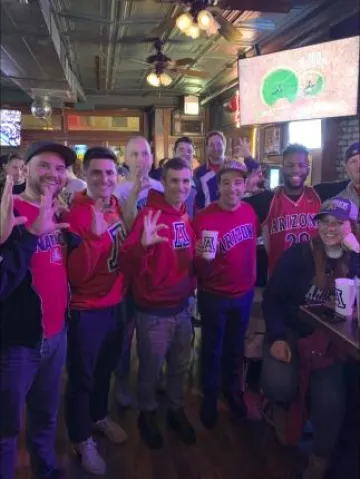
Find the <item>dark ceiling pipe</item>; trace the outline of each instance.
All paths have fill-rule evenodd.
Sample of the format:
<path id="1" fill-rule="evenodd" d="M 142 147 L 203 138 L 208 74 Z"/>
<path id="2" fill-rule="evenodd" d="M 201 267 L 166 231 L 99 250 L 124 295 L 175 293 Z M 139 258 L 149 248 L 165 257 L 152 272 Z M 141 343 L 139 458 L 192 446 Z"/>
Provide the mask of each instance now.
<path id="1" fill-rule="evenodd" d="M 225 93 L 229 91 L 229 90 L 238 86 L 238 79 L 233 80 L 233 81 L 219 89 L 212 94 L 204 98 L 200 101 L 201 106 L 204 106 L 212 100 Z"/>

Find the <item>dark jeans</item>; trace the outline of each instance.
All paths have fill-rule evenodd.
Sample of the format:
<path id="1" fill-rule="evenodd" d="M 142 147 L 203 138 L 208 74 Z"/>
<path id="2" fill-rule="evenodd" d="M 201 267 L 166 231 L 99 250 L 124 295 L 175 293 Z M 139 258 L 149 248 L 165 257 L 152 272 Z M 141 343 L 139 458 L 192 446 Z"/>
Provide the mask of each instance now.
<path id="1" fill-rule="evenodd" d="M 66 355 L 66 330 L 48 339 L 43 339 L 37 348 L 33 349 L 17 346 L 4 348 L 0 353 L 0 479 L 14 479 L 17 453 L 17 441 L 21 428 L 21 422 L 24 406 L 27 405 L 27 423 L 26 427 L 28 448 L 30 453 L 32 471 L 37 476 L 45 476 L 57 466 L 54 446 L 57 423 L 57 417 L 61 394 L 61 378 Z"/>
<path id="2" fill-rule="evenodd" d="M 205 398 L 214 398 L 218 396 L 220 374 L 222 368 L 223 388 L 224 392 L 230 394 L 241 392 L 242 388 L 242 379 L 244 344 L 244 339 L 251 311 L 254 292 L 252 290 L 242 296 L 235 298 L 226 298 L 199 291 L 198 296 L 198 306 L 201 317 L 202 341 L 202 385 Z"/>
<path id="3" fill-rule="evenodd" d="M 68 354 L 67 361 L 68 379 L 65 398 L 65 415 L 70 440 L 75 443 L 83 442 L 91 436 L 93 423 L 106 417 L 108 413 L 108 399 L 111 376 L 116 364 L 122 344 L 122 336 L 123 328 L 120 310 L 122 305 L 103 309 L 87 311 L 72 310 L 68 333 Z"/>
<path id="4" fill-rule="evenodd" d="M 335 448 L 339 435 L 340 429 L 344 419 L 345 399 L 344 366 L 342 362 L 336 361 L 335 363 L 327 367 L 314 370 L 311 374 L 309 386 L 310 400 L 310 417 L 313 428 L 313 453 L 318 456 L 329 457 Z M 289 331 L 287 341 L 292 349 L 292 357 L 290 363 L 282 363 L 271 356 L 268 344 L 264 343 L 264 349 L 261 384 L 265 394 L 270 400 L 287 405 L 293 400 L 297 392 L 299 375 L 299 360 L 297 350 L 297 335 Z"/>
<path id="5" fill-rule="evenodd" d="M 135 329 L 135 318 L 136 312 L 134 299 L 131 291 L 129 291 L 123 305 L 122 312 L 121 312 L 124 325 L 123 344 L 119 354 L 117 365 L 115 371 L 116 387 L 119 391 L 124 390 L 124 392 L 128 393 L 131 362 L 131 349 L 133 337 Z"/>

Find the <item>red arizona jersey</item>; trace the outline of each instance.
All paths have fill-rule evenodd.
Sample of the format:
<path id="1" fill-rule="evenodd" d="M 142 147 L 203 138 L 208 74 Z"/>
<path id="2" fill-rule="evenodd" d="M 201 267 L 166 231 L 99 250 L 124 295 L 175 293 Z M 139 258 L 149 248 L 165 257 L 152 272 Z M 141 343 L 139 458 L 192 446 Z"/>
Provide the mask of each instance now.
<path id="1" fill-rule="evenodd" d="M 69 258 L 69 278 L 72 291 L 71 308 L 83 310 L 97 309 L 114 306 L 122 301 L 126 290 L 126 282 L 122 273 L 120 273 L 119 254 L 120 247 L 126 235 L 126 229 L 123 222 L 120 208 L 115 197 L 112 197 L 109 211 L 105 212 L 104 217 L 109 226 L 107 231 L 100 237 L 93 235 L 91 230 L 94 201 L 84 192 L 80 192 L 74 196 L 69 213 L 62 218 L 70 224 L 70 231 L 82 237 L 82 242 L 71 254 Z"/>
<path id="2" fill-rule="evenodd" d="M 201 239 L 202 231 L 207 230 L 218 231 L 218 249 L 215 259 L 210 262 L 200 257 L 196 257 L 196 267 L 199 289 L 228 297 L 239 296 L 247 292 L 254 287 L 256 276 L 256 253 L 257 219 L 253 209 L 250 205 L 242 202 L 235 212 L 222 209 L 216 201 L 197 214 L 193 222 L 193 227 L 197 238 Z"/>
<path id="3" fill-rule="evenodd" d="M 265 246 L 268 254 L 268 270 L 270 276 L 282 253 L 295 243 L 304 242 L 317 234 L 317 225 L 314 217 L 319 211 L 321 205 L 321 201 L 315 190 L 311 187 L 305 186 L 304 191 L 300 198 L 295 202 L 285 194 L 283 187 L 279 187 L 275 192 L 270 206 L 268 215 L 262 225 L 263 234 Z"/>
<path id="4" fill-rule="evenodd" d="M 42 323 L 44 337 L 48 338 L 60 332 L 64 326 L 64 324 L 68 302 L 69 290 L 66 267 L 67 259 L 67 249 L 63 233 L 59 230 L 43 235 L 38 238 L 37 248 L 31 259 L 30 270 L 32 277 L 32 284 L 41 301 Z M 37 218 L 39 213 L 39 205 L 28 202 L 19 197 L 15 197 L 14 202 L 14 208 L 20 215 L 28 218 L 27 226 L 31 226 Z"/>

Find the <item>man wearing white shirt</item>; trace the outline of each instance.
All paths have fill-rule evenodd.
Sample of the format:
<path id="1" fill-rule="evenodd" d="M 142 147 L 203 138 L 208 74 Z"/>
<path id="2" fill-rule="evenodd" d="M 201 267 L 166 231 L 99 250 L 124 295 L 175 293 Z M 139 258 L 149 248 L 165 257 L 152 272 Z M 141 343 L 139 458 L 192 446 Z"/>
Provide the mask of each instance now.
<path id="1" fill-rule="evenodd" d="M 127 179 L 116 186 L 114 194 L 118 199 L 123 209 L 124 216 L 127 223 L 128 228 L 130 228 L 138 210 L 145 206 L 147 201 L 147 197 L 150 189 L 154 189 L 163 193 L 163 187 L 160 182 L 149 177 L 149 173 L 153 162 L 153 158 L 150 146 L 148 142 L 144 137 L 139 136 L 130 139 L 126 145 L 125 156 L 126 163 L 129 167 L 129 175 Z"/>
<path id="2" fill-rule="evenodd" d="M 162 183 L 149 177 L 149 173 L 153 162 L 153 157 L 149 143 L 144 137 L 139 136 L 130 139 L 126 145 L 125 156 L 125 161 L 129 168 L 129 174 L 128 178 L 117 185 L 113 193 L 118 198 L 128 230 L 130 230 L 135 219 L 138 211 L 146 205 L 148 194 L 151 188 L 161 192 L 164 191 Z M 127 308 L 126 313 L 127 321 L 126 328 L 127 332 L 126 337 L 115 374 L 116 379 L 115 386 L 115 398 L 119 406 L 126 407 L 131 405 L 131 399 L 129 391 L 130 357 L 132 340 L 135 324 L 135 312 L 134 303 L 130 292 L 127 299 Z"/>
<path id="3" fill-rule="evenodd" d="M 75 175 L 72 166 L 67 168 L 67 181 L 65 186 L 62 192 L 62 196 L 68 206 L 70 204 L 75 193 L 85 190 L 87 187 L 87 183 Z"/>

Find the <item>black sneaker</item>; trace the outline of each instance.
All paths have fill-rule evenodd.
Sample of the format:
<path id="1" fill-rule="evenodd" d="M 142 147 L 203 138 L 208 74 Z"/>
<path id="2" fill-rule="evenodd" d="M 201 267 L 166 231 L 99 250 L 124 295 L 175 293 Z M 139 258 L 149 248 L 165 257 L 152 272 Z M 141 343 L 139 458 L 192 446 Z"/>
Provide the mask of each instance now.
<path id="1" fill-rule="evenodd" d="M 209 400 L 205 398 L 204 398 L 200 411 L 199 416 L 200 414 L 200 419 L 204 427 L 208 429 L 214 429 L 216 425 L 218 420 L 217 401 L 215 400 Z"/>
<path id="2" fill-rule="evenodd" d="M 168 426 L 176 432 L 183 443 L 188 445 L 196 443 L 196 435 L 195 431 L 193 427 L 187 418 L 185 412 L 183 408 L 180 408 L 176 410 L 169 410 L 167 416 L 167 420 Z"/>
<path id="3" fill-rule="evenodd" d="M 236 393 L 233 393 L 225 394 L 225 398 L 227 399 L 229 406 L 233 414 L 239 418 L 244 419 L 247 417 L 247 409 L 243 396 L 244 395 L 240 392 Z"/>
<path id="4" fill-rule="evenodd" d="M 158 424 L 157 415 L 156 411 L 144 412 L 140 412 L 138 419 L 138 427 L 142 438 L 147 446 L 151 449 L 162 449 L 164 442 L 163 437 L 159 428 Z"/>

